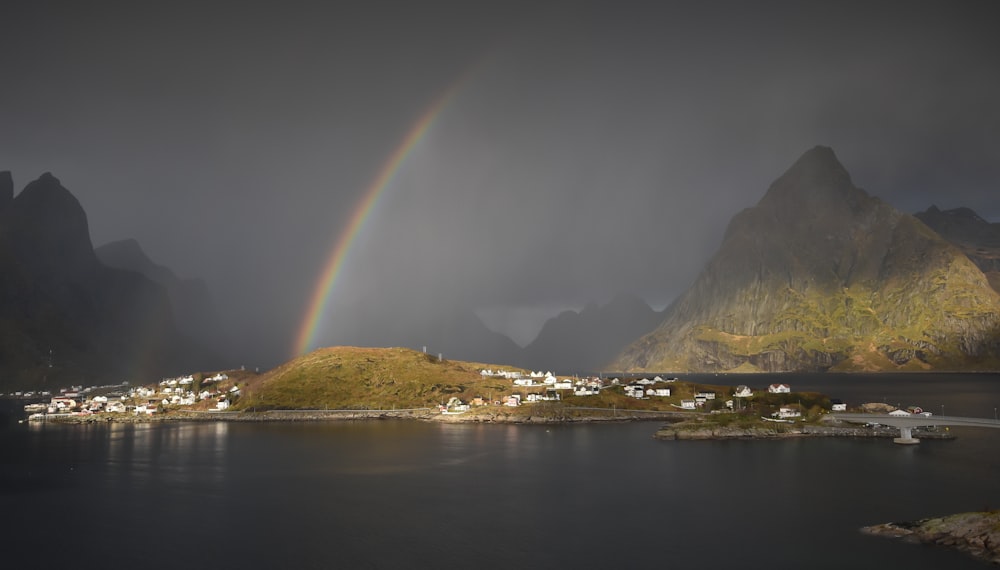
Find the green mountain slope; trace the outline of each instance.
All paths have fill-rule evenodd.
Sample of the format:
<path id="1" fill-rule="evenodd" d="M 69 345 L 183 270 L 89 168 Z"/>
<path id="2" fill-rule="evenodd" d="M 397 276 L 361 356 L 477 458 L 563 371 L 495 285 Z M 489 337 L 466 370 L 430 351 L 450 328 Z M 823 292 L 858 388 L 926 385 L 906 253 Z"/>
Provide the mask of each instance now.
<path id="1" fill-rule="evenodd" d="M 669 307 L 661 325 L 628 347 L 611 367 L 616 370 L 745 371 L 999 369 L 1000 299 L 983 274 L 964 254 L 917 219 L 901 212 L 853 185 L 849 175 L 829 148 L 817 147 L 807 152 L 774 183 L 756 206 L 743 211 L 731 220 L 722 245 L 689 290 Z"/>

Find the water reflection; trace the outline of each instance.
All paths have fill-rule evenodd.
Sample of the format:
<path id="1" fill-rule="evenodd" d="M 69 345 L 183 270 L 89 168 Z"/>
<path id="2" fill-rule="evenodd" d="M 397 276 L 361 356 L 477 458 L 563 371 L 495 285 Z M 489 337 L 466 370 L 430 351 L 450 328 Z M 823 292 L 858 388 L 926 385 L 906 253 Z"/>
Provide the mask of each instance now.
<path id="1" fill-rule="evenodd" d="M 151 537 L 173 537 L 181 530 L 209 531 L 213 540 L 233 548 L 167 549 L 143 560 L 146 567 L 407 568 L 426 564 L 487 568 L 536 567 L 774 567 L 840 568 L 845 567 L 980 568 L 959 554 L 870 539 L 856 532 L 861 525 L 924 517 L 1000 505 L 995 475 L 1000 471 L 1000 430 L 953 428 L 959 439 L 899 447 L 885 440 L 822 439 L 778 441 L 664 442 L 651 439 L 657 423 L 559 426 L 465 425 L 387 421 L 383 422 L 263 424 L 215 423 L 30 427 L 2 440 L 6 461 L 0 464 L 4 484 L 21 492 L 3 495 L 4 505 L 21 520 L 4 543 L 42 552 L 56 535 L 67 551 L 86 551 L 96 544 L 111 544 L 122 560 L 148 556 Z M 921 404 L 935 393 L 919 384 L 894 386 Z M 984 401 L 998 393 L 1000 385 L 966 387 Z M 948 378 L 945 406 L 966 406 Z M 855 393 L 881 392 L 893 383 L 870 386 L 854 379 Z M 92 500 L 99 508 L 65 509 Z M 704 547 L 706 539 L 725 546 L 717 551 Z"/>

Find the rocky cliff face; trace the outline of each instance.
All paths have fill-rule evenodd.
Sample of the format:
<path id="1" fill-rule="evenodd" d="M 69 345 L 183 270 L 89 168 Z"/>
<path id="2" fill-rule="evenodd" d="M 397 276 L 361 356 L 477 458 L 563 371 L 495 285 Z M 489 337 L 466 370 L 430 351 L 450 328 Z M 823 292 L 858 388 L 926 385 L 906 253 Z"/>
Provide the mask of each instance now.
<path id="1" fill-rule="evenodd" d="M 195 361 L 203 352 L 176 332 L 171 307 L 163 289 L 139 274 L 108 268 L 99 263 L 91 245 L 86 215 L 76 198 L 48 173 L 31 183 L 5 207 L 0 209 L 0 383 L 6 386 L 55 387 L 69 383 L 134 380 L 134 375 L 155 374 Z"/>
<path id="2" fill-rule="evenodd" d="M 733 217 L 720 248 L 690 289 L 668 308 L 663 322 L 652 332 L 630 345 L 612 366 L 615 370 L 758 371 L 886 370 L 966 369 L 997 366 L 1000 334 L 1000 299 L 983 274 L 965 255 L 917 219 L 902 213 L 853 185 L 849 175 L 829 148 L 817 147 L 807 152 L 773 184 L 757 205 Z"/>

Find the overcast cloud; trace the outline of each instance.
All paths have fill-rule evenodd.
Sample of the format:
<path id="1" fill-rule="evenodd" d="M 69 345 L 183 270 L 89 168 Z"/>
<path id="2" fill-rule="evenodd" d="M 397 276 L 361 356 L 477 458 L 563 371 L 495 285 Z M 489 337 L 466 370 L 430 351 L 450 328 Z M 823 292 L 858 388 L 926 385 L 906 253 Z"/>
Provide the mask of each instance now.
<path id="1" fill-rule="evenodd" d="M 991 221 L 1000 221 L 996 188 L 1000 175 L 1000 50 L 993 2 L 402 2 L 378 2 L 297 3 L 199 2 L 6 2 L 0 10 L 0 169 L 12 170 L 17 190 L 46 170 L 56 175 L 87 209 L 94 244 L 135 237 L 151 257 L 183 276 L 206 279 L 246 358 L 268 367 L 288 356 L 320 272 L 349 217 L 389 156 L 426 109 L 458 80 L 462 85 L 397 173 L 351 250 L 321 328 L 320 344 L 396 344 L 443 314 L 476 312 L 523 343 L 553 312 L 630 291 L 660 308 L 685 289 L 717 246 L 730 216 L 756 203 L 768 187 L 802 152 L 817 144 L 832 146 L 858 185 L 906 212 L 967 205 Z"/>

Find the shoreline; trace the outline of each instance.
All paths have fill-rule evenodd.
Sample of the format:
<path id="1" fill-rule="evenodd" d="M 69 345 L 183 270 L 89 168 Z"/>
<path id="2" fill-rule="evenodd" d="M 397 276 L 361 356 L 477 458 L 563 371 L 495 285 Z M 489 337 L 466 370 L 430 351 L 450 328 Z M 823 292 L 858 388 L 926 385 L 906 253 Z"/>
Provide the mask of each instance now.
<path id="1" fill-rule="evenodd" d="M 825 437 L 893 439 L 899 437 L 899 429 L 888 427 L 873 428 L 859 426 L 802 424 L 777 427 L 754 426 L 750 427 L 716 426 L 707 425 L 701 426 L 664 426 L 653 435 L 654 439 L 669 441 L 766 440 Z M 925 429 L 913 429 L 913 437 L 918 439 L 935 440 L 951 440 L 956 438 L 950 432 Z"/>
<path id="2" fill-rule="evenodd" d="M 986 511 L 963 513 L 902 523 L 886 523 L 863 527 L 859 530 L 864 534 L 881 537 L 899 539 L 904 542 L 916 544 L 928 544 L 947 547 L 963 552 L 977 559 L 1000 566 L 1000 511 Z"/>
<path id="3" fill-rule="evenodd" d="M 515 413 L 506 410 L 488 413 L 443 414 L 432 408 L 399 410 L 282 410 L 256 412 L 234 411 L 179 411 L 147 416 L 102 413 L 86 415 L 62 415 L 50 416 L 40 421 L 62 424 L 84 425 L 99 424 L 139 424 L 193 422 L 279 423 L 300 422 L 331 422 L 401 420 L 458 424 L 555 425 L 665 421 L 652 435 L 653 440 L 673 441 L 770 440 L 827 437 L 866 439 L 892 439 L 899 436 L 899 429 L 884 426 L 875 428 L 852 424 L 844 425 L 791 424 L 769 425 L 753 425 L 748 427 L 694 424 L 688 422 L 701 420 L 703 416 L 693 416 L 691 412 L 618 410 L 613 411 L 564 409 L 559 414 Z M 931 429 L 914 429 L 913 436 L 918 439 L 933 440 L 951 440 L 956 438 L 950 432 Z"/>
<path id="4" fill-rule="evenodd" d="M 174 422 L 293 422 L 314 421 L 321 422 L 391 420 L 396 419 L 448 423 L 479 423 L 547 425 L 581 423 L 607 423 L 641 421 L 677 421 L 690 417 L 689 413 L 667 411 L 657 412 L 618 410 L 601 413 L 583 413 L 573 410 L 563 414 L 513 413 L 504 411 L 489 413 L 442 414 L 433 408 L 419 408 L 402 410 L 282 410 L 255 412 L 177 411 L 161 414 L 137 416 L 133 415 L 100 413 L 85 415 L 49 415 L 43 419 L 34 421 L 64 424 L 104 424 L 108 423 L 131 424 Z"/>

